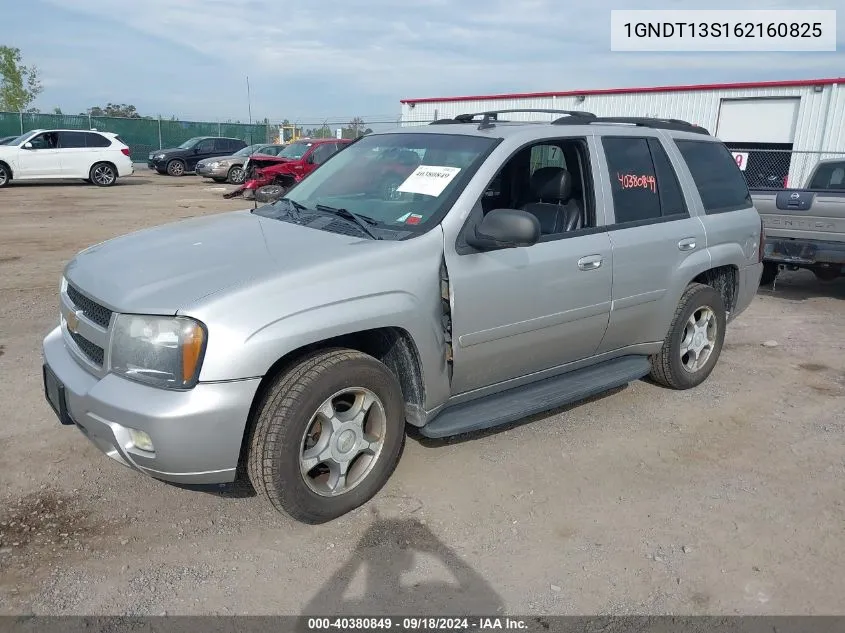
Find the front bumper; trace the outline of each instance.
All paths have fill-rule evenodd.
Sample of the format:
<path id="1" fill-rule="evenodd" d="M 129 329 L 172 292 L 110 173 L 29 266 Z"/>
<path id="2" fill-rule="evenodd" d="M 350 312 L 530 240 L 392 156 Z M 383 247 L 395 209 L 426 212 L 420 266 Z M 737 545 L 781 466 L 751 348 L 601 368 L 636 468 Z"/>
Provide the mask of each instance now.
<path id="1" fill-rule="evenodd" d="M 197 174 L 204 177 L 216 177 L 221 178 L 227 176 L 230 166 L 224 165 L 212 168 L 207 165 L 199 165 L 196 170 Z"/>
<path id="2" fill-rule="evenodd" d="M 111 374 L 100 379 L 83 369 L 69 353 L 62 338 L 61 329 L 57 327 L 43 341 L 44 362 L 63 384 L 68 417 L 94 445 L 115 461 L 155 478 L 175 483 L 192 484 L 228 483 L 234 481 L 244 432 L 253 398 L 261 379 L 252 379 L 218 383 L 201 383 L 189 391 L 169 391 L 139 384 Z M 129 428 L 145 431 L 153 441 L 154 453 L 136 448 L 130 437 Z"/>
<path id="3" fill-rule="evenodd" d="M 152 159 L 148 159 L 147 163 L 147 167 L 151 170 L 157 170 L 164 171 L 166 168 L 166 161 L 164 160 Z"/>
<path id="4" fill-rule="evenodd" d="M 767 237 L 764 252 L 764 261 L 773 263 L 804 266 L 812 266 L 824 264 L 831 264 L 845 266 L 845 241 L 841 242 L 801 239 L 795 239 L 772 237 Z"/>

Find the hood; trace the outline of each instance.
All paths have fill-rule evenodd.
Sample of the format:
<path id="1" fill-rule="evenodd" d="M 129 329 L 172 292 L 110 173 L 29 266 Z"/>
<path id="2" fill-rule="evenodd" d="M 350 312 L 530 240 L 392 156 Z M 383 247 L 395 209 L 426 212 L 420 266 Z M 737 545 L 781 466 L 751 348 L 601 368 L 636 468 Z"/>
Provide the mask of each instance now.
<path id="1" fill-rule="evenodd" d="M 216 156 L 208 158 L 203 159 L 197 164 L 208 164 L 214 162 L 242 162 L 246 159 L 243 157 L 231 155 L 229 156 Z"/>
<path id="2" fill-rule="evenodd" d="M 270 276 L 282 272 L 288 273 L 356 255 L 361 250 L 354 247 L 364 242 L 382 245 L 391 244 L 309 228 L 255 215 L 246 210 L 190 219 L 136 232 L 95 245 L 79 253 L 65 268 L 66 280 L 113 311 L 155 314 L 174 314 L 180 309 L 201 299 L 247 280 Z"/>

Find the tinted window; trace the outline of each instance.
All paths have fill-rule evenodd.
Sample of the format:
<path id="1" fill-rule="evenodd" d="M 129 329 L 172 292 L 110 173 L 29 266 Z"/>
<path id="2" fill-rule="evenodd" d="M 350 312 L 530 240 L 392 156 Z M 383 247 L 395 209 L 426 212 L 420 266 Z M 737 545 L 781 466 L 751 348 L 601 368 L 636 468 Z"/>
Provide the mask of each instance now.
<path id="1" fill-rule="evenodd" d="M 64 149 L 75 148 L 83 148 L 87 147 L 86 138 L 86 133 L 82 132 L 59 132 L 59 147 Z"/>
<path id="2" fill-rule="evenodd" d="M 214 151 L 215 144 L 213 139 L 207 139 L 202 141 L 197 144 L 196 149 L 200 152 L 210 152 Z"/>
<path id="3" fill-rule="evenodd" d="M 817 167 L 809 188 L 814 189 L 834 189 L 838 190 L 845 189 L 845 162 L 839 162 L 835 163 L 829 163 L 823 164 Z"/>
<path id="4" fill-rule="evenodd" d="M 238 139 L 229 139 L 229 149 L 235 151 L 233 150 L 238 150 L 247 146 L 246 142 Z"/>
<path id="5" fill-rule="evenodd" d="M 108 147 L 111 145 L 111 141 L 105 137 L 99 134 L 93 133 L 86 133 L 85 135 L 87 139 L 87 147 L 97 147 L 99 148 Z"/>
<path id="6" fill-rule="evenodd" d="M 310 159 L 316 164 L 321 164 L 336 152 L 336 145 L 333 143 L 324 143 L 316 147 L 312 153 Z"/>
<path id="7" fill-rule="evenodd" d="M 662 215 L 666 216 L 682 214 L 688 215 L 688 211 L 676 173 L 662 144 L 655 138 L 648 141 L 655 170 Z"/>
<path id="8" fill-rule="evenodd" d="M 692 175 L 707 214 L 731 211 L 750 207 L 752 202 L 745 179 L 729 150 L 721 143 L 715 142 L 684 140 L 675 140 Z"/>
<path id="9" fill-rule="evenodd" d="M 648 139 L 629 137 L 606 137 L 602 140 L 608 164 L 615 214 L 615 220 L 617 224 L 660 218 L 662 214 L 657 184 L 657 178 L 651 156 Z"/>

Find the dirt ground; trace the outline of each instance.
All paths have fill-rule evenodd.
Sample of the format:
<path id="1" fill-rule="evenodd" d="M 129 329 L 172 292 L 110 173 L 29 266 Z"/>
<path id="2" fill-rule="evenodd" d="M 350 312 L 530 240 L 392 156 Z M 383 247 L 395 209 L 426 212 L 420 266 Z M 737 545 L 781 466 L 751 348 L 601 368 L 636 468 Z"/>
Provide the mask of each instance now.
<path id="1" fill-rule="evenodd" d="M 410 439 L 399 467 L 386 488 L 368 505 L 331 524 L 315 527 L 291 523 L 265 507 L 259 498 L 223 490 L 191 491 L 149 479 L 102 456 L 76 429 L 60 426 L 41 394 L 40 340 L 58 322 L 57 293 L 62 266 L 79 250 L 115 235 L 185 217 L 244 208 L 249 203 L 223 200 L 221 187 L 193 176 L 175 179 L 142 171 L 109 190 L 80 184 L 12 186 L 0 192 L 0 500 L 0 614 L 156 614 L 451 613 L 462 611 L 490 614 L 845 614 L 842 589 L 845 584 L 845 366 L 843 359 L 845 280 L 822 284 L 806 273 L 786 273 L 773 289 L 761 289 L 751 308 L 730 326 L 720 363 L 704 386 L 678 393 L 644 382 L 502 431 L 439 443 Z"/>

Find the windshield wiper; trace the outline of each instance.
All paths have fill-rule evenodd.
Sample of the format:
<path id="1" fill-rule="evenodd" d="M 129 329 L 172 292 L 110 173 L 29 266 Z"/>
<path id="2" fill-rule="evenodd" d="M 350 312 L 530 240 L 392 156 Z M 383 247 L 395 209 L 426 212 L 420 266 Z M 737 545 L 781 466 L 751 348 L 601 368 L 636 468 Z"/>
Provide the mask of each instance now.
<path id="1" fill-rule="evenodd" d="M 337 208 L 326 205 L 318 204 L 315 207 L 317 211 L 325 212 L 333 214 L 348 220 L 355 224 L 370 237 L 375 240 L 381 240 L 382 238 L 373 233 L 369 227 L 379 225 L 377 221 L 367 216 L 358 214 L 343 208 Z"/>
<path id="2" fill-rule="evenodd" d="M 275 206 L 280 203 L 287 203 L 289 210 L 295 210 L 296 214 L 291 214 L 297 219 L 301 219 L 301 215 L 303 211 L 308 211 L 308 208 L 304 205 L 293 200 L 286 198 L 281 198 L 270 204 L 271 206 Z"/>

